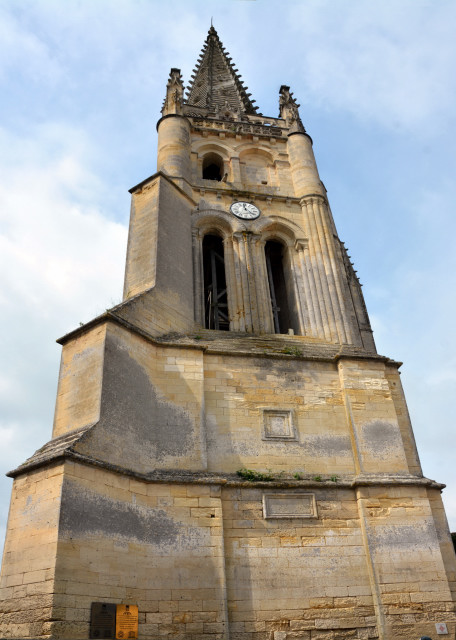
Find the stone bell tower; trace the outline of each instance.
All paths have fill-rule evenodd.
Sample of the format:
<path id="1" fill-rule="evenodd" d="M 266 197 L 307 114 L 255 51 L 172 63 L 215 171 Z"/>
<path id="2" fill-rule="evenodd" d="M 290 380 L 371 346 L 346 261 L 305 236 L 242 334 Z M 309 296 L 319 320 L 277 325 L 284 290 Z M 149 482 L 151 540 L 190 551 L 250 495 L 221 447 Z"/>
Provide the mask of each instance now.
<path id="1" fill-rule="evenodd" d="M 158 171 L 131 189 L 132 201 L 123 302 L 59 340 L 63 347 L 52 439 L 16 470 L 2 567 L 0 636 L 12 638 L 135 638 L 136 630 L 117 627 L 119 607 L 138 607 L 139 638 L 201 640 L 333 640 L 345 638 L 413 639 L 444 632 L 455 638 L 455 559 L 440 495 L 443 486 L 422 476 L 396 361 L 377 354 L 358 279 L 338 235 L 296 100 L 287 85 L 280 88 L 279 118 L 261 116 L 212 26 L 185 95 L 180 70 L 171 69 L 158 130 Z"/>

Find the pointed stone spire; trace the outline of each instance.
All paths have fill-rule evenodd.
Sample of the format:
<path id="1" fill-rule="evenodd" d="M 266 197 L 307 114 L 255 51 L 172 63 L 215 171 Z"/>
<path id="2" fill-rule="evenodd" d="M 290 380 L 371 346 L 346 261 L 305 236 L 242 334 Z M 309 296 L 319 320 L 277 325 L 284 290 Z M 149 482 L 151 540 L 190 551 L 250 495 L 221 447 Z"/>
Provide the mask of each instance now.
<path id="1" fill-rule="evenodd" d="M 299 105 L 294 98 L 289 86 L 282 85 L 279 92 L 280 96 L 279 101 L 279 116 L 285 120 L 287 126 L 289 127 L 290 133 L 297 132 L 305 133 L 305 129 L 301 120 L 299 113 Z"/>
<path id="2" fill-rule="evenodd" d="M 172 68 L 170 72 L 170 76 L 167 85 L 166 97 L 163 104 L 162 111 L 163 116 L 171 114 L 182 114 L 183 94 L 184 89 L 180 69 Z"/>
<path id="3" fill-rule="evenodd" d="M 232 115 L 249 114 L 255 114 L 257 109 L 241 79 L 228 54 L 225 50 L 212 24 L 203 48 L 193 73 L 185 103 L 190 106 L 202 107 L 212 111 L 224 113 L 228 112 Z"/>

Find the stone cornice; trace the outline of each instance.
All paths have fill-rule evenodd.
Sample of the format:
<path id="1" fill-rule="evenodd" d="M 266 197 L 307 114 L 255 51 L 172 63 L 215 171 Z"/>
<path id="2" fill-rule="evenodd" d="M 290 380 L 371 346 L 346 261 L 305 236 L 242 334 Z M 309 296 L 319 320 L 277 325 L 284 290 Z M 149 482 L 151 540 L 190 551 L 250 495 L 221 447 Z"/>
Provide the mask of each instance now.
<path id="1" fill-rule="evenodd" d="M 32 470 L 69 461 L 103 469 L 112 472 L 135 478 L 144 482 L 155 483 L 222 485 L 228 487 L 252 487 L 262 489 L 321 489 L 325 490 L 354 489 L 361 487 L 414 486 L 443 490 L 446 485 L 424 477 L 408 474 L 368 474 L 364 475 L 339 477 L 335 481 L 324 477 L 320 480 L 315 480 L 315 476 L 297 480 L 290 478 L 273 478 L 269 481 L 259 480 L 246 480 L 234 473 L 174 470 L 155 470 L 149 473 L 141 473 L 88 456 L 74 451 L 70 448 L 46 459 L 41 459 L 36 462 L 25 463 L 16 469 L 8 472 L 6 476 L 14 478 Z"/>
<path id="2" fill-rule="evenodd" d="M 171 113 L 173 114 L 167 114 L 161 117 L 157 122 L 156 127 L 157 132 L 158 131 L 159 126 L 162 121 L 169 118 L 181 118 L 187 120 L 189 120 L 187 116 L 183 114 Z"/>
<path id="3" fill-rule="evenodd" d="M 196 202 L 180 187 L 173 181 L 173 178 L 178 179 L 182 179 L 174 176 L 169 176 L 161 171 L 158 171 L 138 184 L 133 187 L 129 189 L 129 193 L 133 194 L 145 187 L 148 183 L 155 179 L 160 177 L 165 179 L 171 185 L 194 206 L 196 206 Z"/>
<path id="4" fill-rule="evenodd" d="M 212 192 L 231 197 L 235 199 L 244 199 L 242 200 L 254 199 L 269 200 L 279 202 L 292 203 L 292 202 L 300 204 L 301 198 L 282 194 L 269 193 L 265 190 L 264 192 L 252 191 L 244 189 L 240 189 L 227 185 L 223 187 L 219 187 L 220 183 L 216 183 L 217 186 L 196 185 L 196 184 L 191 185 L 192 189 L 202 192 Z"/>
<path id="5" fill-rule="evenodd" d="M 110 310 L 60 338 L 56 342 L 63 345 L 96 327 L 109 322 L 119 325 L 155 345 L 184 349 L 193 349 L 203 351 L 207 354 L 272 359 L 293 359 L 334 363 L 345 360 L 372 360 L 399 368 L 403 364 L 384 356 L 349 345 L 339 345 L 301 336 L 288 337 L 275 334 L 254 334 L 200 330 L 186 334 L 175 334 L 157 337 L 150 334 L 117 315 L 114 308 Z M 147 291 L 121 303 L 118 307 L 125 305 L 147 293 Z M 270 351 L 265 350 L 266 345 Z"/>
<path id="6" fill-rule="evenodd" d="M 288 131 L 284 128 L 259 122 L 250 122 L 215 119 L 198 118 L 194 116 L 191 119 L 191 125 L 194 131 L 205 131 L 215 133 L 222 132 L 232 136 L 241 135 L 247 135 L 258 136 L 264 138 L 270 138 L 285 139 L 284 136 Z"/>
<path id="7" fill-rule="evenodd" d="M 311 141 L 312 147 L 313 145 L 313 141 L 311 137 L 307 132 L 299 131 L 295 131 L 288 133 L 288 137 L 290 137 L 294 135 L 302 135 L 307 137 Z"/>

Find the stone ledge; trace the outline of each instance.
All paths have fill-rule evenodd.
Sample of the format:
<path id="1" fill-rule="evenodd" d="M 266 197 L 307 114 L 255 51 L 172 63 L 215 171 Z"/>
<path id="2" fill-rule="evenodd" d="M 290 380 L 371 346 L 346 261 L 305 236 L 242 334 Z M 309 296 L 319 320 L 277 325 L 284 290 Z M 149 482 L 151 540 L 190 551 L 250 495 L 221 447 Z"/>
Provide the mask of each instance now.
<path id="1" fill-rule="evenodd" d="M 408 474 L 364 474 L 356 476 L 342 477 L 336 481 L 328 479 L 316 480 L 310 477 L 298 480 L 290 478 L 279 478 L 268 481 L 262 480 L 248 480 L 238 477 L 236 473 L 219 473 L 203 471 L 163 470 L 156 470 L 144 474 L 78 453 L 71 448 L 94 424 L 77 432 L 66 449 L 58 444 L 69 439 L 70 434 L 52 440 L 41 448 L 30 458 L 16 469 L 9 472 L 5 475 L 14 478 L 34 469 L 66 460 L 100 468 L 146 482 L 153 483 L 195 484 L 222 485 L 229 487 L 281 488 L 292 489 L 314 488 L 353 489 L 363 486 L 416 486 L 427 487 L 442 490 L 447 486 L 425 477 Z"/>
<path id="2" fill-rule="evenodd" d="M 114 309 L 108 311 L 58 339 L 57 343 L 62 345 L 97 326 L 105 322 L 113 322 L 142 337 L 153 344 L 186 349 L 195 349 L 216 355 L 229 355 L 260 358 L 293 359 L 328 362 L 337 362 L 342 359 L 348 359 L 375 360 L 400 367 L 402 363 L 386 357 L 353 345 L 344 345 L 325 342 L 317 338 L 309 336 L 293 336 L 274 334 L 252 334 L 239 332 L 211 331 L 204 329 L 196 329 L 190 333 L 184 334 L 175 333 L 159 336 L 153 336 L 116 314 Z M 143 295 L 144 292 L 117 306 L 122 306 Z"/>

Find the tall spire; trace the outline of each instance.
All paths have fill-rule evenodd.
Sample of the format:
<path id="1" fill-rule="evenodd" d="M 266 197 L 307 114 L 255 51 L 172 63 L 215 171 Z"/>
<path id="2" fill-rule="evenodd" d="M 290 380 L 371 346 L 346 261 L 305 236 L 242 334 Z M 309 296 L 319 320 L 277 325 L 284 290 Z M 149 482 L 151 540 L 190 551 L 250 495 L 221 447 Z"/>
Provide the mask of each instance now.
<path id="1" fill-rule="evenodd" d="M 202 107 L 216 112 L 225 110 L 236 113 L 255 114 L 258 108 L 254 104 L 255 100 L 250 99 L 251 94 L 247 90 L 232 63 L 231 59 L 222 44 L 214 27 L 211 25 L 205 43 L 194 70 L 185 103 L 190 106 Z"/>

